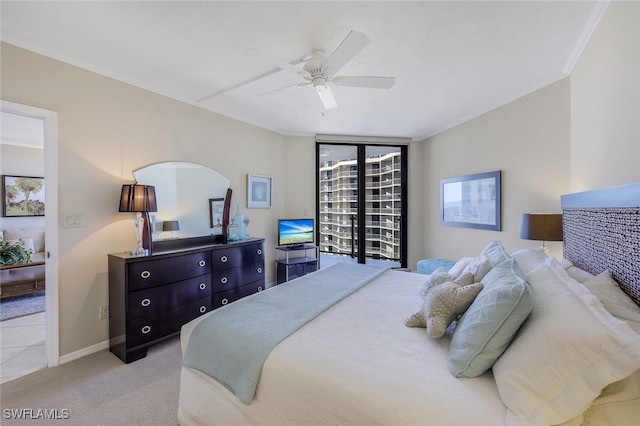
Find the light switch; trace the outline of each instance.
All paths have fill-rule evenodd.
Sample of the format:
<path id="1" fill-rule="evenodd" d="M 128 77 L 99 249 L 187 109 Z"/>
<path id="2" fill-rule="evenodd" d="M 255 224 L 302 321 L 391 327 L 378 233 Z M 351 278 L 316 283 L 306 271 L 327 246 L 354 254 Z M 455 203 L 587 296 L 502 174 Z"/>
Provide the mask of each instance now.
<path id="1" fill-rule="evenodd" d="M 83 226 L 83 215 L 78 213 L 74 213 L 76 214 L 65 214 L 64 217 L 63 227 L 66 228 L 82 228 Z"/>

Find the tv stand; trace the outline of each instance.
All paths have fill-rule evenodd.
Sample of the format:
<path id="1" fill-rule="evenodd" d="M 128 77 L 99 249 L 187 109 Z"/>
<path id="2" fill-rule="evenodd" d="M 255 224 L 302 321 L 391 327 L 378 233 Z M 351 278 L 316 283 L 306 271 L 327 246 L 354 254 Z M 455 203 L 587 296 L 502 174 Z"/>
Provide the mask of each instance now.
<path id="1" fill-rule="evenodd" d="M 314 245 L 302 244 L 277 246 L 276 248 L 276 284 L 280 284 L 315 271 L 320 268 L 319 257 L 319 247 Z"/>

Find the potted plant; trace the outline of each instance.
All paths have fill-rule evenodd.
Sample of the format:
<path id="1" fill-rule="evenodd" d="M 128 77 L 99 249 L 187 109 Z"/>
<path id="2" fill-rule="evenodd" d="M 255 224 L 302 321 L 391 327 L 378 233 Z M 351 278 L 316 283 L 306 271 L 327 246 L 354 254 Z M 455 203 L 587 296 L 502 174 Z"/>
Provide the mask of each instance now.
<path id="1" fill-rule="evenodd" d="M 24 241 L 21 240 L 14 244 L 12 244 L 6 240 L 0 240 L 0 266 L 24 263 L 28 263 L 31 259 L 32 249 L 27 250 L 24 245 Z"/>

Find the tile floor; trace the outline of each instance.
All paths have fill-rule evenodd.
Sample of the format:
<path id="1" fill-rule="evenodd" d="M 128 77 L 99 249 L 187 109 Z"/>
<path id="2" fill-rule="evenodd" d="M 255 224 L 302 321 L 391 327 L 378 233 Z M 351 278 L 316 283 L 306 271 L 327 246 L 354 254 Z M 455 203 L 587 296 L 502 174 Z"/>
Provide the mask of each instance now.
<path id="1" fill-rule="evenodd" d="M 0 322 L 0 384 L 11 380 L 46 367 L 45 330 L 45 312 L 29 315 Z"/>

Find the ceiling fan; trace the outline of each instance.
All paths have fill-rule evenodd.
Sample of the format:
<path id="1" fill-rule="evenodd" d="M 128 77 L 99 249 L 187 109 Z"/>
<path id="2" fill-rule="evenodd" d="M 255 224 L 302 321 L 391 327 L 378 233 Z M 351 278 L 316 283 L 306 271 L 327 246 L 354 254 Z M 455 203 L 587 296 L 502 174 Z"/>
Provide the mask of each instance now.
<path id="1" fill-rule="evenodd" d="M 294 86 L 304 86 L 313 85 L 325 109 L 335 108 L 337 104 L 330 85 L 365 88 L 390 89 L 395 83 L 395 77 L 361 76 L 337 76 L 337 72 L 370 42 L 369 38 L 363 33 L 352 30 L 328 59 L 322 50 L 314 51 L 311 56 L 290 63 L 278 60 L 256 49 L 249 49 L 246 53 L 270 63 L 280 69 L 300 75 L 304 80 Z M 269 93 L 287 88 L 284 87 L 263 93 Z M 303 68 L 295 66 L 304 62 Z"/>

